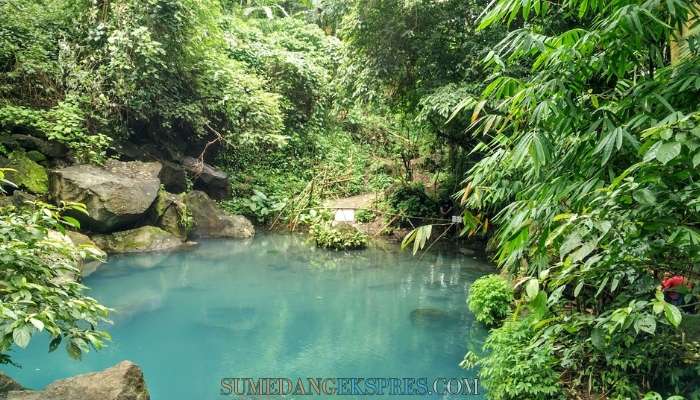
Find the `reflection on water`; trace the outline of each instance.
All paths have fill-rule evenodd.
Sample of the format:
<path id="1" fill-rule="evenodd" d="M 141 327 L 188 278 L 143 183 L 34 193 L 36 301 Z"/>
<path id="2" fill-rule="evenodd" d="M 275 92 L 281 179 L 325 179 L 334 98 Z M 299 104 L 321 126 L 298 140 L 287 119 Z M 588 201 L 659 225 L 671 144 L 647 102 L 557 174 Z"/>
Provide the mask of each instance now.
<path id="1" fill-rule="evenodd" d="M 116 343 L 98 353 L 92 352 L 80 362 L 70 360 L 63 350 L 47 355 L 48 339 L 36 336 L 26 351 L 17 348 L 13 359 L 25 367 L 20 370 L 3 365 L 2 369 L 28 388 L 41 389 L 53 380 L 104 369 L 128 358 L 141 366 L 153 399 L 219 399 L 222 378 L 332 378 L 426 378 L 430 386 L 436 378 L 473 378 L 475 374 L 457 367 L 467 350 L 479 351 L 487 331 L 475 322 L 464 301 L 472 281 L 493 270 L 485 263 L 463 255 L 432 251 L 421 260 L 395 248 L 333 253 L 307 245 L 304 236 L 271 234 L 248 240 L 204 240 L 199 248 L 187 252 L 113 257 L 84 281 L 93 288 L 92 297 L 120 312 L 112 315 L 115 325 L 100 328 L 109 331 Z"/>

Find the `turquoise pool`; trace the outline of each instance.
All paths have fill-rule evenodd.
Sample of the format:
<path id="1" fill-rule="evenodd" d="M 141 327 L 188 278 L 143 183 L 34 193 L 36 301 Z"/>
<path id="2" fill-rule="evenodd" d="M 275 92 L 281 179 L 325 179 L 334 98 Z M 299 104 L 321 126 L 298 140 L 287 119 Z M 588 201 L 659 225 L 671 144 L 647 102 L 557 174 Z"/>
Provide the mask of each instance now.
<path id="1" fill-rule="evenodd" d="M 70 360 L 63 347 L 49 355 L 47 337 L 34 337 L 25 352 L 16 348 L 12 358 L 24 368 L 2 366 L 2 370 L 27 387 L 40 389 L 55 380 L 104 369 L 128 358 L 142 367 L 152 399 L 218 399 L 244 396 L 221 396 L 230 390 L 221 385 L 224 378 L 285 378 L 296 384 L 299 378 L 336 378 L 335 385 L 329 381 L 328 388 L 339 386 L 337 378 L 361 378 L 358 388 L 373 393 L 367 382 L 381 387 L 386 379 L 399 379 L 402 393 L 412 389 L 417 393 L 432 392 L 435 379 L 464 378 L 473 383 L 475 371 L 466 371 L 457 366 L 468 349 L 478 352 L 488 331 L 476 322 L 464 303 L 470 284 L 480 276 L 494 271 L 484 261 L 445 250 L 432 250 L 420 260 L 395 246 L 334 254 L 306 244 L 304 235 L 264 234 L 249 240 L 203 240 L 198 248 L 188 252 L 114 256 L 83 282 L 93 289 L 91 296 L 120 312 L 112 315 L 114 326 L 101 327 L 111 334 L 115 342 L 101 352 L 92 351 L 81 361 Z M 484 389 L 480 386 L 478 395 L 445 395 L 405 396 L 413 398 L 483 398 Z M 344 399 L 363 398 L 348 380 Z M 300 398 L 290 392 L 285 398 Z M 398 381 L 386 381 L 391 386 Z"/>

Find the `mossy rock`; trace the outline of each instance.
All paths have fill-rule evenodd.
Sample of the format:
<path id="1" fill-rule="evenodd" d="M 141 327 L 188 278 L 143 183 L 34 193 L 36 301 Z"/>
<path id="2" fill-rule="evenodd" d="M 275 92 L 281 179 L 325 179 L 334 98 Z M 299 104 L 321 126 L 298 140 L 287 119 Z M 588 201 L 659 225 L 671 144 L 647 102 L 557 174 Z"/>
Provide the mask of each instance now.
<path id="1" fill-rule="evenodd" d="M 0 159 L 0 167 L 12 169 L 16 171 L 5 171 L 5 179 L 9 180 L 19 187 L 36 194 L 44 194 L 48 193 L 48 175 L 45 169 L 40 165 L 33 161 L 22 150 L 11 152 L 8 159 Z"/>
<path id="2" fill-rule="evenodd" d="M 194 226 L 190 233 L 190 237 L 213 237 L 246 238 L 255 236 L 255 230 L 251 222 L 243 216 L 235 215 L 229 215 L 217 209 L 215 204 L 206 193 L 196 190 L 187 194 L 184 198 L 188 214 L 192 216 L 192 222 Z"/>
<path id="3" fill-rule="evenodd" d="M 159 228 L 151 226 L 145 226 L 140 228 L 103 235 L 96 235 L 92 237 L 95 243 L 103 250 L 109 254 L 120 253 L 133 253 L 157 251 L 167 251 L 174 250 L 182 246 L 183 242 L 171 234 Z"/>
<path id="4" fill-rule="evenodd" d="M 191 214 L 187 212 L 187 207 L 183 198 L 164 190 L 160 190 L 157 197 L 152 206 L 150 212 L 150 217 L 153 225 L 166 231 L 183 241 L 187 239 L 188 228 L 195 226 Z"/>
<path id="5" fill-rule="evenodd" d="M 28 152 L 27 151 L 26 155 L 29 159 L 33 161 L 38 163 L 44 161 L 48 158 L 41 153 L 35 150 L 32 150 Z"/>

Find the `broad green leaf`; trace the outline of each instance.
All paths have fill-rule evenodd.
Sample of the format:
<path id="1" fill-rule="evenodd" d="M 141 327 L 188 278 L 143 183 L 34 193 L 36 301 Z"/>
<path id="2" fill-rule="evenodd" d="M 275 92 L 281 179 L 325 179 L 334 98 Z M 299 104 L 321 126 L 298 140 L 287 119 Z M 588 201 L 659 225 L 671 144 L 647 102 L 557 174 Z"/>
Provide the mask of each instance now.
<path id="1" fill-rule="evenodd" d="M 40 331 L 42 331 L 44 327 L 44 323 L 41 321 L 34 318 L 30 318 L 30 323 L 34 326 Z"/>
<path id="2" fill-rule="evenodd" d="M 580 235 L 576 232 L 568 236 L 560 248 L 560 258 L 562 259 L 568 255 L 569 253 L 582 244 L 582 240 Z"/>
<path id="3" fill-rule="evenodd" d="M 71 217 L 67 216 L 62 216 L 61 218 L 70 225 L 78 229 L 80 228 L 80 224 L 79 221 Z"/>
<path id="4" fill-rule="evenodd" d="M 76 340 L 70 340 L 67 344 L 66 349 L 70 358 L 77 360 L 82 360 L 82 351 L 80 347 L 76 342 Z"/>
<path id="5" fill-rule="evenodd" d="M 606 339 L 604 330 L 597 328 L 593 328 L 591 335 L 591 339 L 592 343 L 596 349 L 602 352 L 605 351 L 606 345 Z"/>
<path id="6" fill-rule="evenodd" d="M 597 241 L 592 240 L 585 243 L 581 248 L 571 255 L 571 262 L 577 262 L 583 260 L 587 256 L 595 249 L 597 245 Z"/>
<path id="7" fill-rule="evenodd" d="M 656 159 L 663 164 L 666 164 L 675 158 L 680 154 L 681 148 L 681 144 L 677 142 L 672 142 L 668 143 L 665 143 L 659 147 L 656 153 Z"/>
<path id="8" fill-rule="evenodd" d="M 655 297 L 659 302 L 663 302 L 664 300 L 664 296 L 662 292 L 660 291 L 656 291 L 655 293 Z"/>
<path id="9" fill-rule="evenodd" d="M 646 205 L 654 205 L 656 202 L 656 197 L 654 193 L 647 188 L 635 191 L 633 195 L 634 199 L 640 203 Z"/>
<path id="10" fill-rule="evenodd" d="M 537 295 L 532 300 L 530 304 L 530 309 L 533 314 L 537 319 L 541 319 L 545 315 L 547 311 L 547 294 L 543 291 L 539 291 Z"/>
<path id="11" fill-rule="evenodd" d="M 637 318 L 634 323 L 636 329 L 646 332 L 650 334 L 654 334 L 656 327 L 656 320 L 650 315 L 645 315 L 641 318 Z"/>
<path id="12" fill-rule="evenodd" d="M 31 338 L 31 334 L 27 326 L 21 326 L 23 327 L 13 329 L 13 340 L 20 348 L 25 349 L 28 344 Z"/>
<path id="13" fill-rule="evenodd" d="M 526 287 L 526 292 L 528 296 L 530 299 L 534 299 L 537 295 L 539 291 L 539 283 L 537 279 L 530 279 L 527 284 Z"/>
<path id="14" fill-rule="evenodd" d="M 682 315 L 680 310 L 675 306 L 667 303 L 666 305 L 665 303 L 665 314 L 669 321 L 670 322 L 676 327 L 678 327 L 682 319 Z"/>
<path id="15" fill-rule="evenodd" d="M 258 196 L 259 198 L 263 200 L 267 200 L 268 199 L 266 195 L 260 191 L 253 189 L 254 194 Z"/>

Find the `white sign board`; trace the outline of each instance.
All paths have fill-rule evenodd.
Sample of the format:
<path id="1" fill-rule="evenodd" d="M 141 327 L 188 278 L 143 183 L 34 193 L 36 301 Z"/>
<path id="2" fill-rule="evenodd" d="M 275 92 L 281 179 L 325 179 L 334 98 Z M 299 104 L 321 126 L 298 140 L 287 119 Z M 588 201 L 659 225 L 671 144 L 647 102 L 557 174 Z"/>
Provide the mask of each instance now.
<path id="1" fill-rule="evenodd" d="M 462 222 L 462 218 L 459 216 L 452 216 L 452 223 L 460 223 Z"/>
<path id="2" fill-rule="evenodd" d="M 335 221 L 346 222 L 352 222 L 356 219 L 354 218 L 355 210 L 353 209 L 338 209 L 335 214 Z"/>

